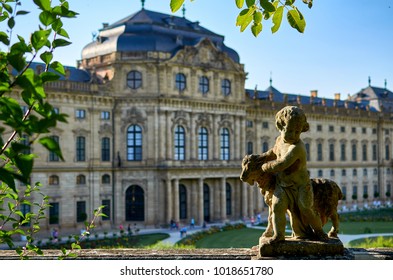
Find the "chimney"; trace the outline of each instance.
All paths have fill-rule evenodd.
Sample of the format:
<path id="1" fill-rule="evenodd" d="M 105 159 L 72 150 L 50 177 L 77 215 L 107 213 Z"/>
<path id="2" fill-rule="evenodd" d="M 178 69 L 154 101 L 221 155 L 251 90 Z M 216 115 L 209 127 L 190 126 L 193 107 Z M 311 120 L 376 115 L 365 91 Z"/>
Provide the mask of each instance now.
<path id="1" fill-rule="evenodd" d="M 310 96 L 311 95 L 312 98 L 316 98 L 318 95 L 318 90 L 311 90 L 310 94 L 311 92 Z"/>
<path id="2" fill-rule="evenodd" d="M 102 25 L 104 29 L 108 27 L 109 25 L 109 23 L 102 23 Z"/>
<path id="3" fill-rule="evenodd" d="M 334 100 L 340 100 L 341 94 L 339 93 L 335 93 L 334 96 Z"/>

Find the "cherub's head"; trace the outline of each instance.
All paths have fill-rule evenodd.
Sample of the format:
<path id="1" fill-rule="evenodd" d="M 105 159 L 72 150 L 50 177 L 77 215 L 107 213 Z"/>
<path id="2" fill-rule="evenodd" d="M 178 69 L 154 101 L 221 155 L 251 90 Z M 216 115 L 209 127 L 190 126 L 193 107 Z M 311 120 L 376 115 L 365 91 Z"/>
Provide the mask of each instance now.
<path id="1" fill-rule="evenodd" d="M 285 141 L 290 143 L 294 143 L 298 141 L 301 133 L 309 130 L 309 124 L 303 110 L 298 107 L 294 106 L 287 106 L 282 109 L 276 114 L 276 127 L 281 133 Z"/>

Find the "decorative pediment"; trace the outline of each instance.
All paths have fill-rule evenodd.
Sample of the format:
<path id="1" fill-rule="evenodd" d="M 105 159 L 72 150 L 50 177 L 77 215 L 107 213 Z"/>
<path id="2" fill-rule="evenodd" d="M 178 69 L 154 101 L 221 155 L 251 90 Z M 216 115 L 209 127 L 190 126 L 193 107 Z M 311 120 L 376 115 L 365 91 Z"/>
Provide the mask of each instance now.
<path id="1" fill-rule="evenodd" d="M 143 126 L 146 131 L 145 123 L 147 119 L 148 118 L 144 117 L 143 112 L 135 107 L 133 107 L 131 108 L 126 110 L 125 114 L 122 119 L 122 130 L 124 130 L 126 126 L 128 126 L 131 124 L 138 124 Z"/>
<path id="2" fill-rule="evenodd" d="M 99 130 L 99 134 L 111 134 L 112 132 L 112 126 L 110 124 L 106 123 L 101 125 Z"/>
<path id="3" fill-rule="evenodd" d="M 77 128 L 71 131 L 76 135 L 82 136 L 86 136 L 91 133 L 90 132 L 90 131 L 83 128 Z"/>
<path id="4" fill-rule="evenodd" d="M 172 128 L 173 130 L 174 126 L 179 125 L 183 126 L 187 131 L 188 129 L 188 123 L 187 119 L 188 117 L 188 113 L 182 110 L 178 111 L 176 111 L 174 115 L 174 119 L 173 117 L 172 121 L 173 125 Z"/>
<path id="5" fill-rule="evenodd" d="M 195 45 L 193 46 L 185 46 L 183 49 L 179 50 L 172 60 L 177 63 L 185 65 L 190 65 L 196 67 L 200 67 L 210 69 L 233 70 L 231 71 L 241 70 L 241 66 L 236 63 L 224 52 L 215 47 L 209 39 L 205 38 Z"/>
<path id="6" fill-rule="evenodd" d="M 196 130 L 197 130 L 202 127 L 204 127 L 210 131 L 211 125 L 211 121 L 210 116 L 206 113 L 202 114 L 199 114 L 196 121 Z"/>

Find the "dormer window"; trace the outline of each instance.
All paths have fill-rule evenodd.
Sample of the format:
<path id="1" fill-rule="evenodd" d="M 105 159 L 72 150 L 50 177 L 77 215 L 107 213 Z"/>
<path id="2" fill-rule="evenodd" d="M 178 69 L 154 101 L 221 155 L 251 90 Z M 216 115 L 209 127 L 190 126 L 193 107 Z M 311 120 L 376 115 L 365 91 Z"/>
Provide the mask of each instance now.
<path id="1" fill-rule="evenodd" d="M 209 89 L 209 79 L 205 76 L 201 76 L 199 80 L 199 91 L 203 93 L 201 94 L 205 94 L 208 93 Z"/>
<path id="2" fill-rule="evenodd" d="M 142 85 L 142 74 L 138 71 L 130 71 L 127 75 L 127 86 L 132 89 L 137 89 L 141 87 Z"/>
<path id="3" fill-rule="evenodd" d="M 185 90 L 186 86 L 186 76 L 182 73 L 177 73 L 176 76 L 175 83 L 176 85 L 176 89 L 180 91 L 181 91 Z"/>

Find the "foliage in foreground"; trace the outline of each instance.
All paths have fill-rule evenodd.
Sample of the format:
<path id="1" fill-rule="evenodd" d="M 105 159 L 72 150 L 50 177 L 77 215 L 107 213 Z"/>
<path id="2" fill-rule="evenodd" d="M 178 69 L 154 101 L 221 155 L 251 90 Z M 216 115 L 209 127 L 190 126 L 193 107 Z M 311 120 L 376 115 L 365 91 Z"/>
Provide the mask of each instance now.
<path id="1" fill-rule="evenodd" d="M 393 237 L 379 236 L 377 237 L 373 237 L 362 239 L 352 240 L 354 241 L 349 242 L 349 247 L 356 248 L 383 248 L 387 247 L 392 248 L 393 246 Z"/>
<path id="2" fill-rule="evenodd" d="M 252 22 L 251 31 L 256 38 L 263 29 L 263 20 L 272 20 L 273 25 L 270 32 L 274 33 L 278 31 L 281 25 L 284 14 L 286 13 L 287 20 L 291 27 L 302 33 L 304 32 L 306 25 L 305 19 L 299 9 L 294 4 L 296 0 L 235 0 L 236 7 L 241 10 L 236 20 L 236 26 L 240 26 L 240 31 L 243 32 Z M 173 13 L 181 8 L 185 0 L 170 0 L 170 7 Z M 302 0 L 310 9 L 313 4 L 313 0 Z"/>
<path id="3" fill-rule="evenodd" d="M 34 251 L 39 254 L 43 254 L 41 250 L 33 244 L 34 240 L 34 234 L 40 230 L 39 221 L 45 217 L 45 211 L 49 206 L 47 196 L 40 192 L 40 182 L 31 182 L 30 178 L 33 171 L 35 155 L 31 153 L 31 148 L 36 144 L 40 144 L 52 154 L 63 161 L 63 157 L 58 142 L 46 134 L 60 122 L 66 122 L 66 115 L 60 113 L 48 102 L 44 87 L 46 83 L 58 80 L 65 72 L 64 68 L 60 62 L 54 60 L 53 54 L 56 49 L 70 44 L 68 33 L 63 27 L 63 19 L 76 17 L 77 13 L 69 9 L 69 3 L 64 0 L 53 1 L 49 0 L 33 0 L 36 7 L 40 12 L 39 17 L 40 24 L 36 30 L 32 30 L 28 39 L 13 33 L 19 17 L 28 15 L 29 11 L 22 10 L 22 0 L 0 0 L 0 7 L 0 243 L 6 243 L 12 248 L 14 247 L 13 236 L 20 235 L 26 236 L 27 242 L 24 247 L 15 249 L 21 258 L 25 258 L 28 251 Z M 45 65 L 45 69 L 40 73 L 34 71 L 31 67 L 34 60 L 38 60 Z"/>

